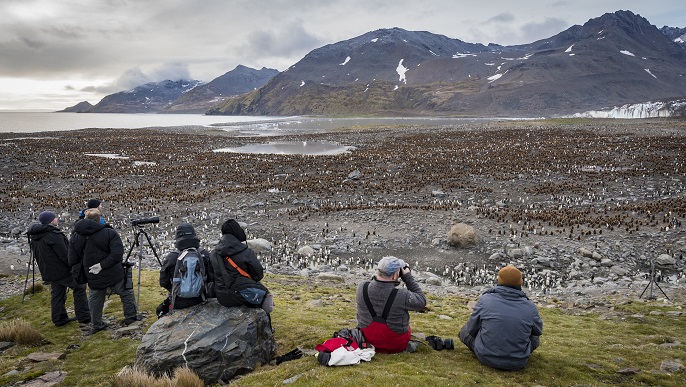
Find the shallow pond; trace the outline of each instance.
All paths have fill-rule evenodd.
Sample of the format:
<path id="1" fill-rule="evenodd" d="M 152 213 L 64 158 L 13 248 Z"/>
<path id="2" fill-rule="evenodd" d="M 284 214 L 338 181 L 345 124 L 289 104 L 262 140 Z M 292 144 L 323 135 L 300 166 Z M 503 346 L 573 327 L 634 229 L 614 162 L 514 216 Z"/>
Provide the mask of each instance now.
<path id="1" fill-rule="evenodd" d="M 251 144 L 233 148 L 224 148 L 213 150 L 217 152 L 252 153 L 265 154 L 286 154 L 309 155 L 334 155 L 348 152 L 356 148 L 354 147 L 341 145 L 337 143 L 325 141 L 286 141 L 284 142 L 271 142 L 259 144 Z"/>

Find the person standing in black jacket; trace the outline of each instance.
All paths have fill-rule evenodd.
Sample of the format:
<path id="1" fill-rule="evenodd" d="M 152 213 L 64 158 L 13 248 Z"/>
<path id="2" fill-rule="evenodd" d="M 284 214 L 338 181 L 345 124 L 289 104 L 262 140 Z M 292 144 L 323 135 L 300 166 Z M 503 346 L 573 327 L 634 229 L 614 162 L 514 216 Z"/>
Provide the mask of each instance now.
<path id="1" fill-rule="evenodd" d="M 166 289 L 171 293 L 172 290 L 172 282 L 177 261 L 181 252 L 190 248 L 196 248 L 203 260 L 207 276 L 205 284 L 206 292 L 205 297 L 200 296 L 192 298 L 175 297 L 176 305 L 173 305 L 173 310 L 186 308 L 203 302 L 205 298 L 213 297 L 213 271 L 210 264 L 210 253 L 205 249 L 200 247 L 200 241 L 192 225 L 185 222 L 178 225 L 176 231 L 176 240 L 175 244 L 176 250 L 171 252 L 167 255 L 162 263 L 159 280 L 160 286 Z M 157 308 L 156 313 L 158 318 L 168 314 L 171 301 L 171 294 Z"/>
<path id="2" fill-rule="evenodd" d="M 90 315 L 85 284 L 77 284 L 72 277 L 68 260 L 68 239 L 58 227 L 58 218 L 53 212 L 45 211 L 40 213 L 38 219 L 39 223 L 32 224 L 27 231 L 31 241 L 31 246 L 43 280 L 50 283 L 51 289 L 51 320 L 57 326 L 63 326 L 72 321 L 77 320 L 81 323 L 90 324 Z M 69 318 L 65 306 L 67 294 L 67 288 L 72 289 L 76 317 Z"/>
<path id="3" fill-rule="evenodd" d="M 79 272 L 83 270 L 90 290 L 89 301 L 91 316 L 91 334 L 104 330 L 107 326 L 102 319 L 102 312 L 108 288 L 120 297 L 124 313 L 124 324 L 128 325 L 138 320 L 135 298 L 133 289 L 126 289 L 125 282 L 125 271 L 122 264 L 124 251 L 123 244 L 117 232 L 109 225 L 100 223 L 100 212 L 96 209 L 87 209 L 85 218 L 76 223 L 70 240 L 69 251 L 69 264 L 72 269 L 72 275 L 77 277 Z"/>
<path id="4" fill-rule="evenodd" d="M 245 243 L 247 238 L 243 229 L 234 219 L 228 219 L 221 227 L 222 236 L 219 242 L 211 253 L 210 259 L 214 275 L 214 288 L 217 300 L 220 304 L 228 307 L 245 305 L 251 307 L 261 307 L 269 314 L 274 308 L 273 298 L 264 285 L 260 281 L 264 275 L 264 269 L 254 253 Z"/>

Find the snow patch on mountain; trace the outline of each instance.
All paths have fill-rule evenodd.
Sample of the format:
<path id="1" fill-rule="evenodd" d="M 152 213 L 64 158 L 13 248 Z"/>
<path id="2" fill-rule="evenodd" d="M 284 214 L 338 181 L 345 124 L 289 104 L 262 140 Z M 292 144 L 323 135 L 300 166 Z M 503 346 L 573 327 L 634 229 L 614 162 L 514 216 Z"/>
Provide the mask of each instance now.
<path id="1" fill-rule="evenodd" d="M 452 55 L 452 58 L 456 58 L 454 59 L 461 58 L 470 57 L 470 56 L 474 57 L 478 56 L 476 54 L 464 53 L 457 52 L 456 54 Z"/>
<path id="2" fill-rule="evenodd" d="M 396 71 L 399 75 L 399 81 L 400 81 L 406 84 L 407 83 L 405 74 L 409 69 L 403 66 L 403 63 L 404 59 L 401 59 L 396 69 Z"/>

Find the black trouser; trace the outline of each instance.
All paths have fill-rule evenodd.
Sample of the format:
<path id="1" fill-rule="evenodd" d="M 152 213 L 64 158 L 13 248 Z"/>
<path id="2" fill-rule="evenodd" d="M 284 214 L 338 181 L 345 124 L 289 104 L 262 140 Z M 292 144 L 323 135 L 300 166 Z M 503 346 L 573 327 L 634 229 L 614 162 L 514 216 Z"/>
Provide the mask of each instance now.
<path id="1" fill-rule="evenodd" d="M 90 315 L 85 284 L 78 285 L 71 276 L 61 280 L 51 281 L 51 314 L 52 322 L 57 325 L 63 324 L 69 318 L 65 307 L 67 290 L 68 287 L 73 290 L 74 309 L 78 322 L 87 323 L 90 321 Z"/>

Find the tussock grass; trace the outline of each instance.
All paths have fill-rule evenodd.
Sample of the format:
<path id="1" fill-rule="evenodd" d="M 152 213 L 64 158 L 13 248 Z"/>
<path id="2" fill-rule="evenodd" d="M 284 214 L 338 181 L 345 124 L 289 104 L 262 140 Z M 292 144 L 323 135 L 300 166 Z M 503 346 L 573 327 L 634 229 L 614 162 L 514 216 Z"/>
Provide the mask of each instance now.
<path id="1" fill-rule="evenodd" d="M 34 294 L 42 292 L 46 289 L 44 284 L 40 282 L 35 282 L 28 286 L 23 295 L 27 295 Z"/>
<path id="2" fill-rule="evenodd" d="M 13 342 L 23 345 L 38 345 L 43 341 L 43 337 L 41 333 L 35 329 L 26 321 L 22 319 L 15 319 L 17 320 L 5 321 L 0 321 L 0 341 Z"/>
<path id="3" fill-rule="evenodd" d="M 565 309 L 560 302 L 538 305 L 545 326 L 540 347 L 534 352 L 527 367 L 518 372 L 503 372 L 483 366 L 457 339 L 457 333 L 470 314 L 466 304 L 473 299 L 454 295 L 444 297 L 428 294 L 428 312 L 411 314 L 413 334 L 435 335 L 455 340 L 455 350 L 434 351 L 427 345 L 420 345 L 417 352 L 391 355 L 377 354 L 371 362 L 345 367 L 323 367 L 310 355 L 275 366 L 265 365 L 232 381 L 231 386 L 275 386 L 291 380 L 295 386 L 393 385 L 398 386 L 463 386 L 476 384 L 486 386 L 520 385 L 568 386 L 632 386 L 637 385 L 682 386 L 686 371 L 671 373 L 660 371 L 660 364 L 666 360 L 686 359 L 686 316 L 668 316 L 667 312 L 680 310 L 685 300 L 670 293 L 673 303 L 635 299 L 630 302 L 609 301 L 594 309 Z M 50 321 L 49 293 L 45 292 L 33 296 L 22 305 L 20 295 L 0 301 L 0 324 L 22 319 L 44 336 L 47 343 L 38 348 L 19 345 L 6 350 L 0 358 L 0 385 L 9 385 L 59 368 L 69 374 L 62 384 L 77 386 L 137 385 L 121 368 L 132 367 L 139 341 L 128 337 L 114 341 L 108 332 L 85 337 L 74 323 L 57 329 Z M 278 346 L 277 355 L 281 355 L 296 347 L 313 352 L 314 346 L 329 338 L 340 328 L 356 326 L 355 283 L 336 284 L 318 279 L 267 274 L 264 281 L 274 294 L 276 307 L 271 316 Z M 144 329 L 156 321 L 153 310 L 167 295 L 158 285 L 158 271 L 142 271 L 140 310 L 148 313 Z M 73 343 L 79 347 L 67 351 L 65 360 L 26 365 L 24 357 L 32 351 L 63 352 Z M 114 295 L 105 309 L 105 315 L 123 319 L 120 300 Z M 145 386 L 165 385 L 164 378 L 147 379 L 148 375 L 137 375 Z M 194 381 L 184 382 L 183 370 L 168 379 L 177 385 L 193 385 Z M 624 375 L 616 372 L 627 367 L 639 371 L 633 375 Z M 21 371 L 16 375 L 5 375 L 14 369 Z M 137 293 L 137 273 L 134 271 L 134 285 Z M 663 314 L 650 314 L 657 310 Z"/>
<path id="4" fill-rule="evenodd" d="M 184 367 L 176 369 L 172 378 L 166 375 L 157 378 L 135 367 L 125 366 L 117 375 L 113 377 L 112 386 L 115 387 L 203 387 L 204 383 L 196 374 L 189 369 Z"/>

